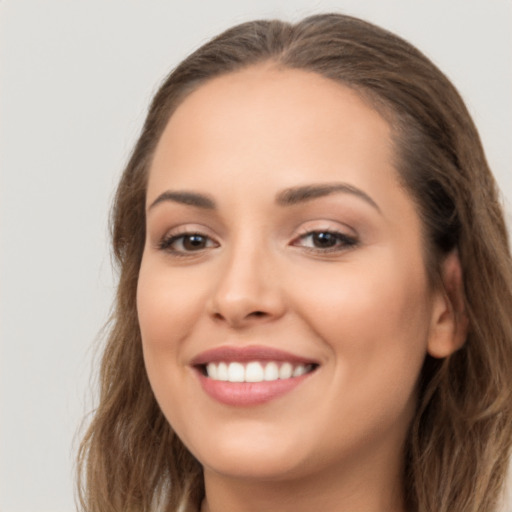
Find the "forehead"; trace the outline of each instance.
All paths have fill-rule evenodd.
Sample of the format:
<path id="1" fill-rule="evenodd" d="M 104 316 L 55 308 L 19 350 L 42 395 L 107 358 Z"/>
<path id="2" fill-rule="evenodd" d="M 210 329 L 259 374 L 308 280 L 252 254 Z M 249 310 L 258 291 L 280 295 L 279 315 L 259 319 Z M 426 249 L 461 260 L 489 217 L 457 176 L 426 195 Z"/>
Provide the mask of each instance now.
<path id="1" fill-rule="evenodd" d="M 262 180 L 278 188 L 316 181 L 335 181 L 342 179 L 369 191 L 379 187 L 379 182 L 395 177 L 392 137 L 389 124 L 357 91 L 312 72 L 282 68 L 267 63 L 212 79 L 191 93 L 178 107 L 170 119 L 158 144 L 150 171 L 148 187 L 148 199 L 166 186 L 197 189 L 220 181 L 235 184 L 240 181 L 246 186 Z"/>
<path id="2" fill-rule="evenodd" d="M 220 135 L 227 126 L 243 123 L 244 133 L 252 126 L 254 134 L 263 135 L 257 131 L 263 124 L 266 129 L 270 123 L 274 127 L 268 134 L 270 138 L 288 133 L 292 135 L 308 132 L 321 138 L 322 132 L 335 129 L 341 138 L 349 132 L 352 136 L 365 135 L 371 130 L 384 139 L 389 140 L 390 126 L 360 93 L 348 86 L 309 71 L 278 67 L 272 63 L 264 63 L 211 79 L 190 94 L 177 108 L 171 117 L 164 133 L 177 135 L 176 131 L 188 128 L 196 135 L 204 133 L 210 136 L 216 132 Z"/>

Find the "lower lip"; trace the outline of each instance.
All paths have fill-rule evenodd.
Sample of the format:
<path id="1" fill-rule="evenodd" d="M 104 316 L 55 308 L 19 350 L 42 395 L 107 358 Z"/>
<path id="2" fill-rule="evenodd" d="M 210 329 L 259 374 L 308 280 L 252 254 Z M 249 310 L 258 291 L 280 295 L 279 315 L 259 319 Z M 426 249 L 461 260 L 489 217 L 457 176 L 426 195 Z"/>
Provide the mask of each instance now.
<path id="1" fill-rule="evenodd" d="M 308 373 L 298 377 L 253 383 L 240 383 L 214 380 L 205 376 L 201 372 L 197 371 L 202 388 L 210 397 L 219 402 L 226 405 L 242 407 L 252 406 L 267 403 L 292 391 L 309 377 L 313 372 Z"/>

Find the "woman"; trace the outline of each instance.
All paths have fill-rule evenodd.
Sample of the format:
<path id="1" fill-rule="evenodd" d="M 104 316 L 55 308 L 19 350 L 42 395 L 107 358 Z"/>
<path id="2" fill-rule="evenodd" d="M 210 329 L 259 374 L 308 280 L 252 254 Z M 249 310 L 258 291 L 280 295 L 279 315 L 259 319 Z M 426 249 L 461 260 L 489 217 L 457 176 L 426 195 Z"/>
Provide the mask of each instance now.
<path id="1" fill-rule="evenodd" d="M 508 242 L 496 185 L 486 163 L 476 130 L 454 86 L 423 55 L 398 37 L 358 19 L 334 14 L 309 17 L 296 25 L 264 20 L 234 27 L 199 49 L 173 71 L 156 94 L 140 137 L 119 185 L 113 212 L 113 248 L 121 271 L 116 306 L 102 364 L 100 403 L 80 451 L 82 505 L 86 511 L 138 510 L 307 510 L 480 512 L 497 510 L 510 450 L 512 370 L 512 279 Z"/>

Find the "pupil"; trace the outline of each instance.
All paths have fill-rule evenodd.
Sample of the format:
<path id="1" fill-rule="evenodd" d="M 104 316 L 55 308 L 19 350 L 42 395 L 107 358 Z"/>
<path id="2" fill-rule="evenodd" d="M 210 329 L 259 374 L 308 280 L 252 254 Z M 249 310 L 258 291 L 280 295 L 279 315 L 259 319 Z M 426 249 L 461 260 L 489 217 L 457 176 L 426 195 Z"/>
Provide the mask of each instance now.
<path id="1" fill-rule="evenodd" d="M 183 242 L 184 248 L 188 250 L 195 250 L 204 248 L 206 242 L 204 237 L 200 235 L 191 235 L 187 237 L 186 237 Z"/>
<path id="2" fill-rule="evenodd" d="M 335 236 L 331 233 L 326 232 L 323 232 L 319 233 L 315 233 L 313 238 L 314 242 L 315 245 L 319 247 L 331 247 L 335 245 L 337 241 Z"/>

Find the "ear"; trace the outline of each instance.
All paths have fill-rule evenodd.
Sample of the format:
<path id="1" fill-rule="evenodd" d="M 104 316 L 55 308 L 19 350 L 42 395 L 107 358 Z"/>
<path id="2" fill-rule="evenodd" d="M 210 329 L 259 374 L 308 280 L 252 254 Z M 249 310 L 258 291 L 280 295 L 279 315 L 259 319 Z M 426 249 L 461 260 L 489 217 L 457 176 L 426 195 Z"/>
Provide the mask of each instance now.
<path id="1" fill-rule="evenodd" d="M 432 313 L 432 319 L 427 348 L 428 353 L 435 358 L 445 358 L 463 346 L 466 340 L 468 331 L 468 319 L 465 309 L 465 299 L 462 270 L 458 253 L 455 249 L 443 260 L 441 268 L 441 282 L 438 290 L 435 291 Z"/>

